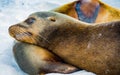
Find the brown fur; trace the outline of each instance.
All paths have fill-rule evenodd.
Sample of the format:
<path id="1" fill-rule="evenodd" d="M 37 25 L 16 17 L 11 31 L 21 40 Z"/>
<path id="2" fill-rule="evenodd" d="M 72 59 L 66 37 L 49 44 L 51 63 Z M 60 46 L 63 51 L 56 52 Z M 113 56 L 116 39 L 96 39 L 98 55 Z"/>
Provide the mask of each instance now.
<path id="1" fill-rule="evenodd" d="M 16 39 L 20 41 L 31 43 L 25 39 L 24 40 L 24 35 L 19 36 L 19 38 L 15 37 L 15 36 L 25 32 L 28 32 L 34 35 L 28 35 L 28 38 L 31 38 L 35 40 L 32 43 L 33 44 L 39 45 L 39 46 L 51 51 L 60 57 L 66 62 L 78 67 L 95 73 L 98 75 L 119 75 L 120 73 L 120 22 L 115 22 L 99 24 L 89 24 L 82 22 L 70 17 L 59 13 L 51 12 L 38 12 L 33 14 L 29 17 L 32 17 L 36 19 L 36 20 L 33 24 L 29 25 L 25 24 L 25 25 L 22 24 L 26 22 L 20 23 L 21 26 L 25 26 L 18 29 L 16 28 L 19 26 L 15 25 L 9 28 L 10 35 L 14 37 Z M 54 22 L 53 19 L 52 21 L 50 17 L 54 18 Z M 36 35 L 36 37 L 33 36 Z M 21 31 L 24 30 L 23 32 Z M 18 32 L 20 33 L 15 33 Z"/>

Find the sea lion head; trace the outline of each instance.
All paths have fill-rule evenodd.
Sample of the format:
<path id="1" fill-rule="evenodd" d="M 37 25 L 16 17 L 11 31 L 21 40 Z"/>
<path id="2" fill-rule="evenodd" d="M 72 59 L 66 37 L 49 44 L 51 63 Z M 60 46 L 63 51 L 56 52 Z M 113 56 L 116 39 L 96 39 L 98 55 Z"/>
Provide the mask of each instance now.
<path id="1" fill-rule="evenodd" d="M 48 12 L 37 12 L 32 14 L 24 21 L 17 24 L 13 25 L 9 28 L 9 34 L 17 40 L 20 41 L 29 43 L 36 44 L 39 42 L 40 44 L 40 42 L 42 43 L 46 42 L 49 43 L 49 40 L 47 40 L 46 36 L 50 35 L 53 32 L 57 31 L 59 26 L 64 27 L 60 25 L 68 26 L 74 23 L 75 23 L 76 23 L 76 19 L 74 19 L 73 18 L 66 15 L 61 14 L 56 12 L 52 12 L 50 11 Z M 75 20 L 75 22 L 73 21 Z"/>

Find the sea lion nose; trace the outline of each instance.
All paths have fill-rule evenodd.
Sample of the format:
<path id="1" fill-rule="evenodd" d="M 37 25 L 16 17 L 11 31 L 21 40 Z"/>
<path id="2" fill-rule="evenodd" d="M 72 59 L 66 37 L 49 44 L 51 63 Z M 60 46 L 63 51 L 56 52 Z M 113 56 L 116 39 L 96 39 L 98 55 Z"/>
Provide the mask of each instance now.
<path id="1" fill-rule="evenodd" d="M 13 33 L 17 32 L 23 28 L 27 28 L 26 27 L 20 24 L 15 24 L 17 25 L 13 25 L 8 28 L 10 29 L 8 29 L 10 34 Z"/>
<path id="2" fill-rule="evenodd" d="M 10 36 L 14 37 L 15 33 L 16 34 L 21 30 L 19 25 L 17 24 L 15 25 L 13 25 L 9 27 L 8 31 L 10 35 Z M 22 28 L 22 27 L 21 26 L 21 28 Z"/>
<path id="3" fill-rule="evenodd" d="M 14 25 L 13 25 L 9 27 L 9 31 L 11 31 L 13 29 Z"/>
<path id="4" fill-rule="evenodd" d="M 13 25 L 9 27 L 8 31 L 11 36 L 13 36 L 14 33 L 16 28 L 15 29 L 15 25 Z"/>
<path id="5" fill-rule="evenodd" d="M 10 31 L 8 32 L 12 32 L 14 29 L 15 28 L 13 24 L 12 26 L 10 26 L 8 30 Z"/>

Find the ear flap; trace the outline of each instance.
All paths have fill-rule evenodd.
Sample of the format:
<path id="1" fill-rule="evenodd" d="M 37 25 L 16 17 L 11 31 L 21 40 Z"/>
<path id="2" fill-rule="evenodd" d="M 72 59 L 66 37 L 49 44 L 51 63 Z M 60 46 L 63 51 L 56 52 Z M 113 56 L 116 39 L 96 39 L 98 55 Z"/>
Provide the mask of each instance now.
<path id="1" fill-rule="evenodd" d="M 75 8 L 78 16 L 79 20 L 90 23 L 93 23 L 95 21 L 99 11 L 100 5 L 99 6 L 99 1 L 97 0 L 79 0 L 76 4 Z"/>

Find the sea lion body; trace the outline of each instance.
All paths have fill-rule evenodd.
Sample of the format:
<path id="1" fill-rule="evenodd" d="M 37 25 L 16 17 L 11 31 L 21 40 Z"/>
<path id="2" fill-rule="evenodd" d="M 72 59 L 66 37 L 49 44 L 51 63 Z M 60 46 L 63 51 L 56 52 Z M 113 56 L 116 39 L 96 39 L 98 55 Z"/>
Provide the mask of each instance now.
<path id="1" fill-rule="evenodd" d="M 58 73 L 70 73 L 78 70 L 77 68 L 67 64 L 63 63 L 60 59 L 61 58 L 59 58 L 48 51 L 47 50 L 37 46 L 30 44 L 18 42 L 18 43 L 15 44 L 13 50 L 15 58 L 18 64 L 22 70 L 30 75 L 42 75 L 46 73 L 53 73 L 51 72 Z"/>
<path id="2" fill-rule="evenodd" d="M 92 23 L 102 23 L 114 21 L 120 20 L 120 9 L 117 9 L 110 6 L 106 4 L 99 0 L 78 0 L 73 2 L 72 2 L 61 6 L 57 8 L 52 10 L 53 11 L 65 14 L 74 18 L 79 19 L 79 17 L 77 16 L 80 16 L 82 18 L 83 15 L 79 15 L 77 13 L 76 8 L 75 10 L 76 4 L 76 3 L 80 3 L 81 5 L 80 10 L 81 8 L 81 12 L 83 12 L 83 13 L 86 17 L 87 19 L 87 16 L 91 16 L 94 15 L 95 8 L 98 6 L 100 6 L 97 17 L 96 18 L 95 22 Z M 84 19 L 83 21 L 85 22 Z"/>
<path id="3" fill-rule="evenodd" d="M 19 41 L 30 43 L 37 45 L 51 51 L 57 55 L 61 58 L 66 62 L 75 66 L 95 73 L 98 75 L 119 75 L 120 73 L 120 22 L 118 21 L 109 23 L 97 24 L 90 24 L 82 22 L 68 16 L 58 13 L 48 11 L 50 12 L 38 12 L 33 14 L 25 21 L 16 25 L 11 26 L 9 29 L 10 35 Z M 30 24 L 27 24 L 31 22 L 30 18 L 34 18 L 36 20 Z M 30 41 L 28 40 L 33 39 Z"/>
<path id="4" fill-rule="evenodd" d="M 105 53 L 104 52 L 105 49 L 102 49 L 103 47 L 103 45 L 100 45 L 101 49 L 103 50 L 101 52 L 97 51 L 95 50 L 97 50 L 94 45 L 90 43 L 88 45 L 88 42 L 84 44 L 84 41 L 81 41 L 83 42 L 79 44 L 82 46 L 75 47 L 78 45 L 72 44 L 77 42 L 72 42 L 70 38 L 68 38 L 67 34 L 63 34 L 61 35 L 66 35 L 69 40 L 66 41 L 61 43 L 53 41 L 52 42 L 56 43 L 54 44 L 58 43 L 58 45 L 56 45 L 52 48 L 51 46 L 50 49 L 51 51 L 52 49 L 54 53 L 58 55 L 68 63 L 72 64 L 76 66 L 87 70 L 90 71 L 94 72 L 98 74 L 105 74 L 106 72 L 106 75 L 114 75 L 118 74 L 119 71 L 113 71 L 111 72 L 112 69 L 109 70 L 109 68 L 110 67 L 106 66 L 105 62 L 107 58 L 108 57 L 112 59 L 115 59 L 111 58 L 115 56 L 111 55 L 115 52 L 111 51 L 110 52 L 112 53 L 108 53 L 108 55 Z M 98 14 L 94 23 L 100 23 L 113 21 L 120 20 L 120 10 L 109 6 L 102 2 L 98 0 L 92 0 L 88 2 L 86 1 L 88 0 L 79 0 L 81 1 L 75 1 L 62 6 L 58 8 L 51 10 L 53 11 L 65 14 L 74 18 L 80 20 L 76 11 L 75 8 L 77 2 L 83 2 L 82 6 L 83 7 L 79 7 L 83 9 L 82 11 L 85 13 L 87 13 L 85 16 L 93 15 L 93 12 L 90 11 L 94 11 L 94 10 L 97 5 L 100 5 L 100 8 Z M 45 68 L 40 64 L 44 64 L 44 66 L 49 67 L 49 61 L 47 61 L 40 58 L 46 58 L 43 56 L 44 57 L 40 57 L 43 55 L 36 54 L 35 56 L 39 58 L 39 61 L 43 61 L 38 63 L 41 65 L 39 66 L 40 68 L 39 70 L 38 67 L 31 66 L 34 64 L 30 62 L 33 62 L 33 60 L 31 60 L 32 56 L 31 54 L 31 58 L 27 59 L 30 61 L 26 61 L 26 58 L 25 58 L 21 55 L 19 55 L 20 52 L 27 53 L 27 52 L 30 54 L 33 52 L 36 52 L 37 50 L 35 51 L 36 47 L 37 46 L 32 45 L 28 46 L 30 45 L 23 43 L 19 44 L 21 43 L 14 45 L 18 47 L 14 47 L 14 51 L 16 51 L 15 56 L 16 60 L 17 60 L 19 65 L 23 70 L 24 71 L 31 74 L 35 74 L 39 72 L 52 72 L 69 73 L 75 71 L 76 68 L 74 67 L 75 68 L 66 72 L 65 70 L 63 71 L 59 70 L 55 71 L 56 70 L 52 69 L 49 71 L 45 69 L 44 71 L 41 71 Z M 42 48 L 40 47 L 45 47 L 45 48 L 49 49 L 47 44 L 46 46 L 45 42 L 44 41 L 36 40 L 38 41 L 37 43 L 35 38 L 38 37 L 39 31 L 39 27 L 33 26 L 31 26 L 31 28 L 33 27 L 33 29 L 27 30 L 27 31 L 21 28 L 27 27 L 25 28 L 29 27 L 24 22 L 22 25 L 18 25 L 18 29 L 20 28 L 21 31 L 20 32 L 26 32 L 23 34 L 17 35 L 13 38 L 15 38 L 20 41 L 35 44 L 40 45 L 39 49 L 38 50 L 40 50 L 39 53 L 43 52 L 46 56 L 47 52 L 43 50 L 47 50 Z M 27 62 L 30 63 L 27 67 L 24 67 L 24 65 L 21 65 L 22 63 L 20 58 L 24 58 L 25 61 L 24 64 Z M 83 52 L 85 51 L 84 46 L 86 45 L 88 49 L 90 46 L 90 52 Z M 63 62 L 59 61 L 53 57 L 51 56 L 49 56 L 47 58 L 50 58 L 60 63 L 61 63 Z M 97 35 L 100 37 L 104 34 L 95 31 L 92 32 L 100 35 Z M 111 62 L 109 64 L 115 63 L 116 64 L 120 60 L 113 62 L 112 62 L 114 60 L 111 60 Z M 112 46 L 114 45 L 109 45 L 108 47 L 110 46 L 114 48 L 117 46 L 115 42 L 115 47 Z M 93 69 L 93 68 L 90 69 L 90 66 L 92 67 L 96 66 L 98 66 L 98 67 Z M 82 49 L 78 51 L 78 54 L 75 48 Z M 49 18 L 53 21 L 55 21 L 54 16 L 53 18 Z M 119 70 L 119 68 L 115 68 L 117 67 L 114 65 L 113 65 L 115 69 Z M 15 31 L 15 34 L 18 34 L 19 32 L 19 31 Z M 31 47 L 34 49 L 30 49 L 31 51 L 29 52 L 29 47 Z M 81 51 L 84 54 L 79 55 Z M 88 40 L 89 37 L 84 37 Z M 45 39 L 43 39 L 47 41 L 48 42 L 50 41 L 46 39 Z M 99 66 L 103 66 L 104 67 L 103 69 Z M 89 10 L 88 11 L 88 6 L 91 9 Z M 21 46 L 22 49 L 18 49 L 21 48 L 17 46 Z M 103 63 L 102 62 L 105 64 L 101 65 L 98 65 Z M 53 35 L 52 35 L 49 37 L 53 36 L 52 38 L 55 36 Z M 91 51 L 91 48 L 93 48 L 93 51 Z M 73 48 L 76 51 L 72 51 Z M 118 56 L 115 60 L 119 58 L 119 56 Z M 92 66 L 88 64 L 93 64 L 93 66 Z M 94 55 L 96 58 L 93 59 Z M 33 33 L 31 35 L 31 32 L 35 32 Z M 77 40 L 73 38 L 75 37 L 71 37 L 75 40 Z M 89 59 L 85 61 L 84 59 Z M 37 61 L 36 61 L 33 63 L 37 63 Z M 87 35 L 88 36 L 87 34 L 83 34 L 83 35 Z M 48 55 L 50 54 L 51 55 L 51 53 L 48 53 Z M 95 65 L 96 61 L 98 64 L 96 64 Z M 31 68 L 34 68 L 32 71 Z M 49 30 L 51 33 L 51 29 Z M 68 46 L 68 42 L 70 42 L 69 44 Z M 89 60 L 90 58 L 91 60 L 90 62 Z M 72 66 L 68 66 L 66 67 L 70 67 Z M 87 33 L 89 32 L 84 31 Z M 83 1 L 84 1 L 86 2 L 84 3 Z M 53 30 L 54 28 L 54 27 L 52 28 Z M 33 36 L 32 37 L 32 38 L 29 37 Z M 97 40 L 96 39 L 92 39 L 95 40 Z M 69 46 L 73 45 L 72 46 L 72 47 Z M 104 58 L 105 56 L 106 58 L 106 59 Z M 76 59 L 76 61 L 73 60 Z M 44 61 L 45 63 L 45 64 L 43 63 Z M 62 64 L 60 65 L 64 66 Z M 118 64 L 116 65 L 120 66 Z M 115 49 L 110 49 L 113 50 Z M 16 55 L 18 54 L 19 56 Z M 103 57 L 104 59 L 101 58 Z M 79 60 L 77 59 L 80 58 Z M 110 61 L 109 59 L 108 62 Z M 54 66 L 56 65 L 51 65 Z M 32 21 L 34 21 L 33 19 Z M 93 26 L 92 28 L 94 28 Z M 14 33 L 13 31 L 12 33 Z M 70 33 L 69 31 L 68 33 Z M 60 34 L 59 36 L 61 36 Z M 72 34 L 71 36 L 73 36 Z M 94 38 L 94 34 L 93 37 Z M 42 38 L 44 38 L 43 36 Z M 40 38 L 36 38 L 38 39 Z M 43 45 L 45 44 L 45 46 Z M 24 47 L 25 49 L 23 49 Z M 26 51 L 24 50 L 26 49 Z M 64 51 L 65 49 L 66 51 Z M 87 55 L 88 53 L 88 57 Z M 26 56 L 28 56 L 27 54 Z M 111 57 L 109 57 L 110 55 Z M 89 61 L 89 63 L 87 62 Z M 54 63 L 53 61 L 52 63 Z M 80 61 L 80 65 L 79 63 Z M 58 66 L 57 64 L 56 66 Z M 81 15 L 80 16 L 81 18 Z M 39 25 L 39 22 L 38 23 Z M 14 31 L 14 28 L 13 29 Z M 32 31 L 33 30 L 35 31 Z M 28 35 L 30 36 L 27 36 Z M 74 45 L 76 46 L 73 46 Z M 28 47 L 25 47 L 26 46 Z M 91 47 L 92 46 L 94 47 Z M 67 47 L 67 50 L 66 49 Z M 105 54 L 102 54 L 103 53 Z M 108 70 L 107 68 L 108 67 Z"/>

